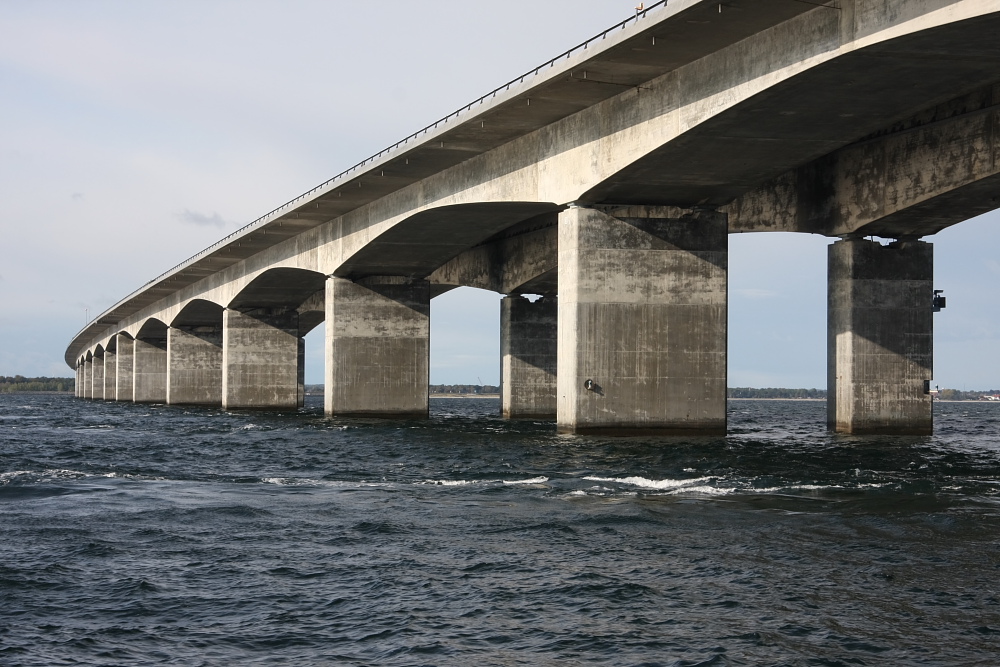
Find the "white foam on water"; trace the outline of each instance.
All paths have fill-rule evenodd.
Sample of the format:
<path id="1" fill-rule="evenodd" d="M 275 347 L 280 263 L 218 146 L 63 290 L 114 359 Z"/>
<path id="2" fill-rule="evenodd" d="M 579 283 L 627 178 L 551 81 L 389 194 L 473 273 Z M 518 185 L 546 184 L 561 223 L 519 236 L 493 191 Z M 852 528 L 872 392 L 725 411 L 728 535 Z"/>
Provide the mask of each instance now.
<path id="1" fill-rule="evenodd" d="M 542 476 L 538 477 L 522 480 L 502 480 L 503 484 L 508 485 L 531 484 L 541 484 L 549 481 L 549 478 Z"/>
<path id="2" fill-rule="evenodd" d="M 549 481 L 548 477 L 541 476 L 522 480 L 502 480 L 498 479 L 486 480 L 426 480 L 417 484 L 444 486 L 455 486 L 478 485 L 492 484 L 519 485 L 540 484 Z"/>
<path id="3" fill-rule="evenodd" d="M 721 496 L 733 493 L 736 489 L 726 488 L 721 488 L 702 485 L 671 490 L 670 495 L 689 494 L 694 494 L 714 496 Z"/>
<path id="4" fill-rule="evenodd" d="M 589 481 L 618 483 L 625 484 L 658 490 L 665 490 L 678 489 L 684 487 L 691 487 L 701 482 L 706 482 L 716 478 L 712 477 L 704 477 L 688 479 L 673 479 L 653 480 L 642 477 L 635 476 L 620 478 L 610 478 L 591 476 L 582 478 Z"/>

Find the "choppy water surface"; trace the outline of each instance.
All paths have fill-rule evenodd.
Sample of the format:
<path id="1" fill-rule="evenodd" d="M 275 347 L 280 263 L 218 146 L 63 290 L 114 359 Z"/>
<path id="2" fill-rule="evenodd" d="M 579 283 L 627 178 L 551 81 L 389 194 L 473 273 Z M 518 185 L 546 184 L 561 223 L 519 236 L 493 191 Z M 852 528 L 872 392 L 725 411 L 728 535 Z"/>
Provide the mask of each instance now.
<path id="1" fill-rule="evenodd" d="M 324 420 L 318 402 L 294 416 L 86 402 L 66 396 L 0 396 L 0 665 L 254 665 L 997 665 L 1000 644 L 1000 404 L 938 404 L 934 437 L 841 437 L 826 433 L 822 402 L 733 401 L 727 438 L 611 438 L 558 436 L 552 424 L 500 420 L 496 400 L 433 399 L 430 421 Z"/>

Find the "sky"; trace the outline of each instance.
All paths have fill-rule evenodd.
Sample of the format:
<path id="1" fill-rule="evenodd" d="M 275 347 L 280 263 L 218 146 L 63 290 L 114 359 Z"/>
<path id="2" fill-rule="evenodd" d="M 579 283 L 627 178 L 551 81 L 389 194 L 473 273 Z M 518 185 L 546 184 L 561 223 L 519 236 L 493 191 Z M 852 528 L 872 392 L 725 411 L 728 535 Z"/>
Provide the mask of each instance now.
<path id="1" fill-rule="evenodd" d="M 0 289 L 0 375 L 71 376 L 62 356 L 71 338 L 87 321 L 144 283 L 245 224 L 396 141 L 628 16 L 635 3 L 616 0 L 506 0 L 502 3 L 433 0 L 366 3 L 335 0 L 173 0 L 169 3 L 89 0 L 0 0 Z M 796 234 L 746 234 L 730 236 L 729 386 L 826 387 L 826 247 L 831 239 Z M 936 287 L 945 290 L 949 308 L 935 316 L 935 385 L 979 390 L 1000 387 L 1000 214 L 993 212 L 935 235 Z M 431 383 L 499 383 L 499 295 L 463 287 L 432 300 Z M 323 326 L 307 336 L 307 383 L 323 382 Z"/>

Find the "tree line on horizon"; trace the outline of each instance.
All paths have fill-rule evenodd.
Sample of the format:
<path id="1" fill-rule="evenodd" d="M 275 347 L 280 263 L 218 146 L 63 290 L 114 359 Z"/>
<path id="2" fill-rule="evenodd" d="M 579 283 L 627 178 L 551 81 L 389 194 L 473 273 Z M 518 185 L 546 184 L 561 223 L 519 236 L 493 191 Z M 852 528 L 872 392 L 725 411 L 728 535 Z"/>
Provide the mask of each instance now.
<path id="1" fill-rule="evenodd" d="M 0 394 L 4 394 L 28 392 L 75 392 L 75 378 L 43 377 L 36 377 L 30 378 L 19 375 L 13 376 L 0 376 Z"/>
<path id="2" fill-rule="evenodd" d="M 75 378 L 51 377 L 27 377 L 16 375 L 14 376 L 0 376 L 0 394 L 32 392 L 75 392 Z M 828 392 L 824 389 L 764 388 L 737 387 L 727 389 L 727 398 L 788 399 L 825 399 Z M 453 394 L 457 395 L 496 394 L 500 393 L 500 387 L 495 385 L 461 384 L 430 384 L 429 391 L 433 394 Z M 939 389 L 937 395 L 938 400 L 971 401 L 982 400 L 984 396 L 1000 396 L 1000 389 L 976 390 Z M 324 389 L 323 384 L 310 384 L 305 386 L 305 391 L 310 394 L 322 394 Z"/>

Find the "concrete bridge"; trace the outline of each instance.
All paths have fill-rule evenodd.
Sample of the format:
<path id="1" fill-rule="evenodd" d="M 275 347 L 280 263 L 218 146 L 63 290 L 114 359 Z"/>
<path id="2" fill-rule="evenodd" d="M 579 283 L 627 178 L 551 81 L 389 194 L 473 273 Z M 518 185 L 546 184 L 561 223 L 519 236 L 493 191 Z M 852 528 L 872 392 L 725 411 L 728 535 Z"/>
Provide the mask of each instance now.
<path id="1" fill-rule="evenodd" d="M 724 432 L 726 427 L 727 243 L 729 233 L 790 231 L 840 238 L 829 247 L 829 424 L 840 432 L 926 433 L 933 426 L 928 388 L 932 372 L 932 244 L 922 239 L 1000 204 L 1000 0 L 672 0 L 657 4 L 269 213 L 127 296 L 86 326 L 69 344 L 65 361 L 77 371 L 78 395 L 91 399 L 294 410 L 303 400 L 303 335 L 326 320 L 325 409 L 331 415 L 427 415 L 430 299 L 460 285 L 502 292 L 502 410 L 507 417 L 554 417 L 564 432 Z"/>

